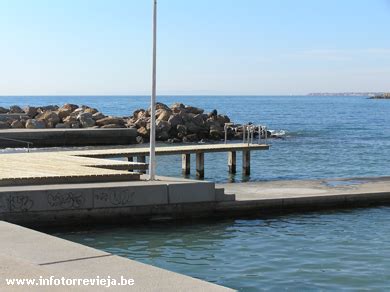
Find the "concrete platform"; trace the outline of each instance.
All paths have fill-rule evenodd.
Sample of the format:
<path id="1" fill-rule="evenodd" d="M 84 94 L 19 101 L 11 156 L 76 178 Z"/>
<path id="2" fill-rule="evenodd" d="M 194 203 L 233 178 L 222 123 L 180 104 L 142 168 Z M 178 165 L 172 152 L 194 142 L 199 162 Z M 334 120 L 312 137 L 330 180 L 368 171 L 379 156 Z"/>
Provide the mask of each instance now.
<path id="1" fill-rule="evenodd" d="M 35 231 L 16 225 L 0 221 L 0 291 L 7 291 L 127 291 L 222 291 L 234 291 L 227 288 L 155 267 L 117 256 Z M 7 286 L 5 280 L 11 278 L 22 278 L 37 279 L 41 277 L 49 279 L 50 275 L 60 280 L 62 276 L 68 279 L 84 279 L 109 278 L 118 280 L 122 277 L 128 279 L 134 279 L 134 286 L 119 286 L 107 288 L 100 286 L 22 286 Z"/>
<path id="2" fill-rule="evenodd" d="M 4 138 L 28 141 L 28 142 L 32 142 L 34 147 L 54 147 L 77 146 L 108 145 L 123 145 L 136 144 L 136 139 L 137 133 L 136 129 L 120 128 L 113 128 L 109 129 L 101 128 L 90 128 L 86 129 L 0 129 L 0 138 Z M 26 145 L 20 142 L 0 139 L 0 148 L 13 147 L 25 147 Z"/>
<path id="3" fill-rule="evenodd" d="M 225 189 L 226 194 L 234 193 L 236 198 L 235 202 L 221 202 L 217 204 L 216 209 L 219 214 L 233 213 L 248 214 L 253 212 L 257 213 L 265 213 L 286 212 L 308 210 L 316 210 L 341 207 L 355 207 L 388 204 L 390 203 L 390 177 L 368 177 L 364 178 L 331 179 L 311 180 L 307 180 L 260 182 L 235 183 L 216 185 Z"/>

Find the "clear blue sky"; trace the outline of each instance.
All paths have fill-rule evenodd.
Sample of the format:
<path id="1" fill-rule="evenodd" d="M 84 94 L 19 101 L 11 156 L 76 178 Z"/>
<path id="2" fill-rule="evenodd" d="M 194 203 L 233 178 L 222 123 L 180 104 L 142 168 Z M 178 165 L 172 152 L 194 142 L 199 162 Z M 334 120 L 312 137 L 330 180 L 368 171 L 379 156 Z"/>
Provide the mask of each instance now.
<path id="1" fill-rule="evenodd" d="M 384 0 L 168 0 L 159 0 L 158 71 L 158 94 L 298 94 L 321 91 L 390 91 L 390 2 Z M 81 94 L 150 94 L 151 17 L 151 0 L 0 0 L 0 95 Z"/>

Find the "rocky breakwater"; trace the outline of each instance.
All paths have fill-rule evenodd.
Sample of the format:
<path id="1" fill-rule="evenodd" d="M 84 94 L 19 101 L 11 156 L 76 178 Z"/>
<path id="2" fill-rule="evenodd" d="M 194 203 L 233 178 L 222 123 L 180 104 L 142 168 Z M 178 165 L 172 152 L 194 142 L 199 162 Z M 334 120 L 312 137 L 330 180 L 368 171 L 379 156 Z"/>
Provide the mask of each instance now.
<path id="1" fill-rule="evenodd" d="M 138 134 L 137 139 L 139 143 L 147 142 L 150 134 L 150 109 L 139 109 L 133 112 L 131 116 L 124 117 L 108 116 L 104 114 L 97 109 L 84 105 L 80 106 L 72 104 L 66 104 L 60 107 L 55 105 L 36 107 L 29 106 L 23 109 L 18 106 L 12 106 L 9 108 L 0 107 L 0 129 L 19 128 L 36 129 L 57 128 L 132 128 L 136 129 Z M 224 139 L 224 127 L 227 122 L 232 124 L 227 131 L 227 135 L 228 139 L 242 139 L 243 131 L 243 127 L 230 122 L 230 118 L 226 115 L 219 114 L 216 109 L 206 114 L 203 109 L 178 103 L 168 106 L 162 103 L 156 103 L 156 136 L 157 140 L 173 143 L 180 142 L 194 142 Z M 267 135 L 271 136 L 270 131 Z"/>

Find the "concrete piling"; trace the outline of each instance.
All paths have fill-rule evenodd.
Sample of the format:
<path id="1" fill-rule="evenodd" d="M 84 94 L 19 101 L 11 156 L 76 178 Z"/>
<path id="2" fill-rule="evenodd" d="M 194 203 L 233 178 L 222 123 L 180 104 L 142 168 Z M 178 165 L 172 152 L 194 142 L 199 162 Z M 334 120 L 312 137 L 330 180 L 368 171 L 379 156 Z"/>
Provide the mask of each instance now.
<path id="1" fill-rule="evenodd" d="M 182 174 L 185 175 L 189 175 L 190 173 L 190 154 L 182 154 Z"/>
<path id="2" fill-rule="evenodd" d="M 204 152 L 198 152 L 200 153 L 196 153 L 196 174 L 197 178 L 201 179 L 204 178 Z"/>

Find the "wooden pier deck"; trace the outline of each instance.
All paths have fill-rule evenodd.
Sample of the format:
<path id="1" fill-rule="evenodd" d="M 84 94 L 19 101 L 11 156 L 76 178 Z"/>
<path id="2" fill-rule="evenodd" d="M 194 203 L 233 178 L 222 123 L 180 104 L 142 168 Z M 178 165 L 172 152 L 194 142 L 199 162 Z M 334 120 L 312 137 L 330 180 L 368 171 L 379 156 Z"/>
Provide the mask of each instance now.
<path id="1" fill-rule="evenodd" d="M 182 171 L 184 175 L 190 174 L 190 154 L 196 154 L 196 174 L 198 178 L 204 178 L 204 153 L 227 152 L 228 154 L 228 165 L 230 173 L 236 173 L 236 151 L 243 151 L 242 159 L 243 175 L 250 175 L 250 151 L 268 150 L 270 145 L 263 144 L 231 143 L 229 144 L 198 144 L 188 145 L 172 146 L 156 147 L 156 155 L 182 155 Z M 84 151 L 75 151 L 71 153 L 71 155 L 95 158 L 110 158 L 127 157 L 131 163 L 135 157 L 140 164 L 145 162 L 146 158 L 149 154 L 149 148 L 145 147 L 141 148 L 133 147 L 135 148 L 94 150 L 86 152 Z"/>
<path id="2" fill-rule="evenodd" d="M 75 183 L 97 182 L 108 181 L 120 181 L 139 180 L 141 174 L 133 171 L 145 172 L 148 166 L 146 163 L 146 157 L 149 153 L 149 148 L 144 147 L 142 148 L 133 147 L 129 148 L 94 150 L 46 152 L 0 154 L 0 186 L 15 185 L 42 184 Z M 236 151 L 243 151 L 244 172 L 248 174 L 250 170 L 250 151 L 269 149 L 269 145 L 226 144 L 198 145 L 193 145 L 156 147 L 156 155 L 171 155 L 178 154 L 183 156 L 183 172 L 187 174 L 190 169 L 190 154 L 196 154 L 197 160 L 197 174 L 200 179 L 204 176 L 204 153 L 213 152 L 229 152 L 229 167 L 231 171 L 235 171 L 235 156 Z M 114 158 L 127 157 L 129 161 L 112 160 L 106 158 Z M 133 162 L 133 157 L 137 157 L 137 162 Z"/>

